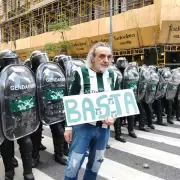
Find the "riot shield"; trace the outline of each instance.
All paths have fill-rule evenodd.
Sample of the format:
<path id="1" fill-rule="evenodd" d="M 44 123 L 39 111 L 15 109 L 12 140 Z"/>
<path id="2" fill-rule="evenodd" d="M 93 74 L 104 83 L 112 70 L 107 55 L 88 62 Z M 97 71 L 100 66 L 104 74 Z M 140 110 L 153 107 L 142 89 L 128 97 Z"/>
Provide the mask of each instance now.
<path id="1" fill-rule="evenodd" d="M 38 68 L 36 72 L 37 93 L 38 98 L 39 116 L 40 119 L 44 125 L 49 125 L 57 123 L 65 120 L 64 106 L 63 103 L 63 96 L 66 95 L 66 87 L 65 80 L 66 82 L 65 76 L 63 71 L 56 63 L 52 62 L 45 62 L 47 63 L 42 63 Z"/>
<path id="2" fill-rule="evenodd" d="M 129 65 L 124 71 L 123 78 L 123 89 L 132 89 L 134 93 L 135 98 L 137 99 L 137 89 L 139 78 L 139 74 L 138 69 L 137 67 L 133 65 Z"/>
<path id="3" fill-rule="evenodd" d="M 168 84 L 166 92 L 166 99 L 169 100 L 173 100 L 176 94 L 178 89 L 178 85 L 180 84 L 180 73 L 178 69 L 174 69 L 171 71 L 172 77 L 172 78 L 170 82 Z"/>
<path id="4" fill-rule="evenodd" d="M 140 102 L 144 97 L 146 92 L 146 88 L 148 83 L 150 80 L 150 72 L 148 71 L 148 67 L 144 65 L 143 66 L 139 68 L 139 75 L 138 88 L 137 101 Z"/>
<path id="5" fill-rule="evenodd" d="M 86 63 L 82 60 L 72 60 L 72 62 L 75 66 L 80 67 L 82 67 L 86 65 Z"/>
<path id="6" fill-rule="evenodd" d="M 159 76 L 159 80 L 156 91 L 155 99 L 157 100 L 163 98 L 166 93 L 167 88 L 168 84 L 168 83 L 171 79 L 172 78 L 170 70 L 168 68 L 164 68 L 166 69 L 161 70 Z"/>
<path id="7" fill-rule="evenodd" d="M 25 136 L 31 134 L 36 131 L 40 123 L 37 118 L 36 95 L 36 86 L 34 77 L 32 71 L 27 67 L 23 65 L 9 65 L 3 69 L 0 75 L 0 93 L 1 113 L 2 129 L 5 137 L 10 140 L 16 140 Z"/>
<path id="8" fill-rule="evenodd" d="M 150 79 L 149 83 L 148 83 L 146 88 L 145 97 L 144 99 L 147 104 L 149 104 L 153 103 L 155 99 L 156 89 L 159 81 L 159 77 L 157 73 L 153 70 L 148 68 L 149 71 L 150 69 L 149 73 L 150 71 Z"/>
<path id="9" fill-rule="evenodd" d="M 121 73 L 117 68 L 115 65 L 114 65 L 110 66 L 109 70 L 110 69 L 116 73 L 117 74 L 118 82 L 119 86 L 120 84 L 119 89 L 121 89 L 121 85 L 122 81 L 123 78 Z"/>

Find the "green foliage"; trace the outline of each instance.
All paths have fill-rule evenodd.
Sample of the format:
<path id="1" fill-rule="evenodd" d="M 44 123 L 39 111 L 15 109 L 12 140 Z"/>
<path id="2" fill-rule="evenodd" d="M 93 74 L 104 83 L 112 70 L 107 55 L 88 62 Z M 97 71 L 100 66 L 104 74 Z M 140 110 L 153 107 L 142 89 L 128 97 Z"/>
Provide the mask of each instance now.
<path id="1" fill-rule="evenodd" d="M 59 41 L 58 46 L 61 51 L 65 51 L 73 49 L 72 48 L 72 46 L 70 42 L 65 40 L 60 42 Z"/>
<path id="2" fill-rule="evenodd" d="M 46 45 L 45 43 L 43 50 L 48 53 L 52 52 L 57 53 L 58 53 L 59 49 L 57 48 L 59 48 L 56 44 L 52 43 L 47 43 Z"/>
<path id="3" fill-rule="evenodd" d="M 65 15 L 63 15 L 63 14 L 59 16 L 59 21 L 57 21 L 53 23 L 49 24 L 49 27 L 50 31 L 55 31 L 55 33 L 61 33 L 61 40 L 58 44 L 50 43 L 45 44 L 44 49 L 47 53 L 53 52 L 57 54 L 61 51 L 63 51 L 67 53 L 67 51 L 71 49 L 72 47 L 71 43 L 65 40 L 64 33 L 64 32 L 69 30 L 72 28 L 69 25 L 68 21 Z"/>
<path id="4" fill-rule="evenodd" d="M 49 25 L 50 32 L 51 31 L 53 31 L 62 33 L 63 32 L 71 29 L 68 23 L 69 22 L 64 21 L 64 22 L 57 23 L 55 22 Z"/>
<path id="5" fill-rule="evenodd" d="M 70 30 L 72 28 L 70 28 L 68 20 L 64 14 L 60 14 L 62 15 L 59 15 L 59 20 L 53 23 L 49 24 L 49 27 L 51 31 L 59 32 L 62 33 L 62 32 Z"/>

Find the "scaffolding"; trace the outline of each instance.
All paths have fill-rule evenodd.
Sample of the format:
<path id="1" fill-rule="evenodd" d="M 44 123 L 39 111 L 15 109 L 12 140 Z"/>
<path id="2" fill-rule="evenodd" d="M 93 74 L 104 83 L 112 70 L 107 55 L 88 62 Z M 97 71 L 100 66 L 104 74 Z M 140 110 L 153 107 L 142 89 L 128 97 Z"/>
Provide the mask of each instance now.
<path id="1" fill-rule="evenodd" d="M 15 41 L 18 39 L 24 38 L 44 33 L 50 31 L 49 25 L 54 22 L 58 22 L 62 13 L 68 19 L 69 25 L 73 25 L 82 23 L 97 19 L 104 17 L 108 17 L 110 12 L 109 7 L 109 0 L 48 0 L 0 0 L 0 16 L 1 38 L 1 42 Z M 126 11 L 130 9 L 137 8 L 148 5 L 153 3 L 153 0 L 113 0 L 113 13 L 116 14 Z"/>

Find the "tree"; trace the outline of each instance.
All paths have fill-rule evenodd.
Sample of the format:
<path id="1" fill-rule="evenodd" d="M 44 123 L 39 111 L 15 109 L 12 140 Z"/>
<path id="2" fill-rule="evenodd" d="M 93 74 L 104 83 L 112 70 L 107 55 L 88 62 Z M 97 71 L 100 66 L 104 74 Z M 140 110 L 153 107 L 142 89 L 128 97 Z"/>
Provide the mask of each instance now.
<path id="1" fill-rule="evenodd" d="M 69 41 L 66 41 L 65 39 L 64 32 L 69 30 L 72 28 L 69 25 L 67 18 L 63 15 L 60 15 L 59 20 L 58 20 L 53 23 L 49 24 L 49 30 L 51 31 L 55 31 L 55 33 L 60 33 L 61 37 L 60 40 L 57 44 L 51 43 L 49 43 L 45 44 L 44 48 L 44 52 L 45 51 L 49 53 L 52 52 L 58 54 L 56 53 L 62 52 L 67 54 L 68 50 L 69 50 L 73 47 L 72 46 Z"/>

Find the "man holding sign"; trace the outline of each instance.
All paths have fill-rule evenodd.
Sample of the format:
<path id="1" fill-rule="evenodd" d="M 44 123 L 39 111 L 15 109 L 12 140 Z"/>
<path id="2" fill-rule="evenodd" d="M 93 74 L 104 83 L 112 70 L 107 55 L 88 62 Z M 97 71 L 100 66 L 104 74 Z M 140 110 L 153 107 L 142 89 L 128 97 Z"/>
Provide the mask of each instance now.
<path id="1" fill-rule="evenodd" d="M 87 58 L 87 67 L 78 68 L 75 72 L 70 86 L 70 96 L 65 97 L 63 98 L 66 115 L 67 126 L 64 135 L 67 142 L 71 144 L 68 159 L 68 164 L 65 170 L 65 180 L 78 180 L 78 172 L 85 158 L 86 151 L 89 147 L 89 156 L 83 180 L 96 180 L 97 174 L 104 159 L 104 153 L 110 133 L 108 126 L 113 125 L 116 117 L 125 116 L 139 113 L 135 99 L 132 90 L 124 90 L 127 92 L 115 91 L 113 90 L 119 90 L 120 84 L 117 74 L 108 69 L 112 60 L 112 53 L 109 46 L 101 42 L 94 45 L 90 51 Z M 78 96 L 71 96 L 76 95 Z"/>

